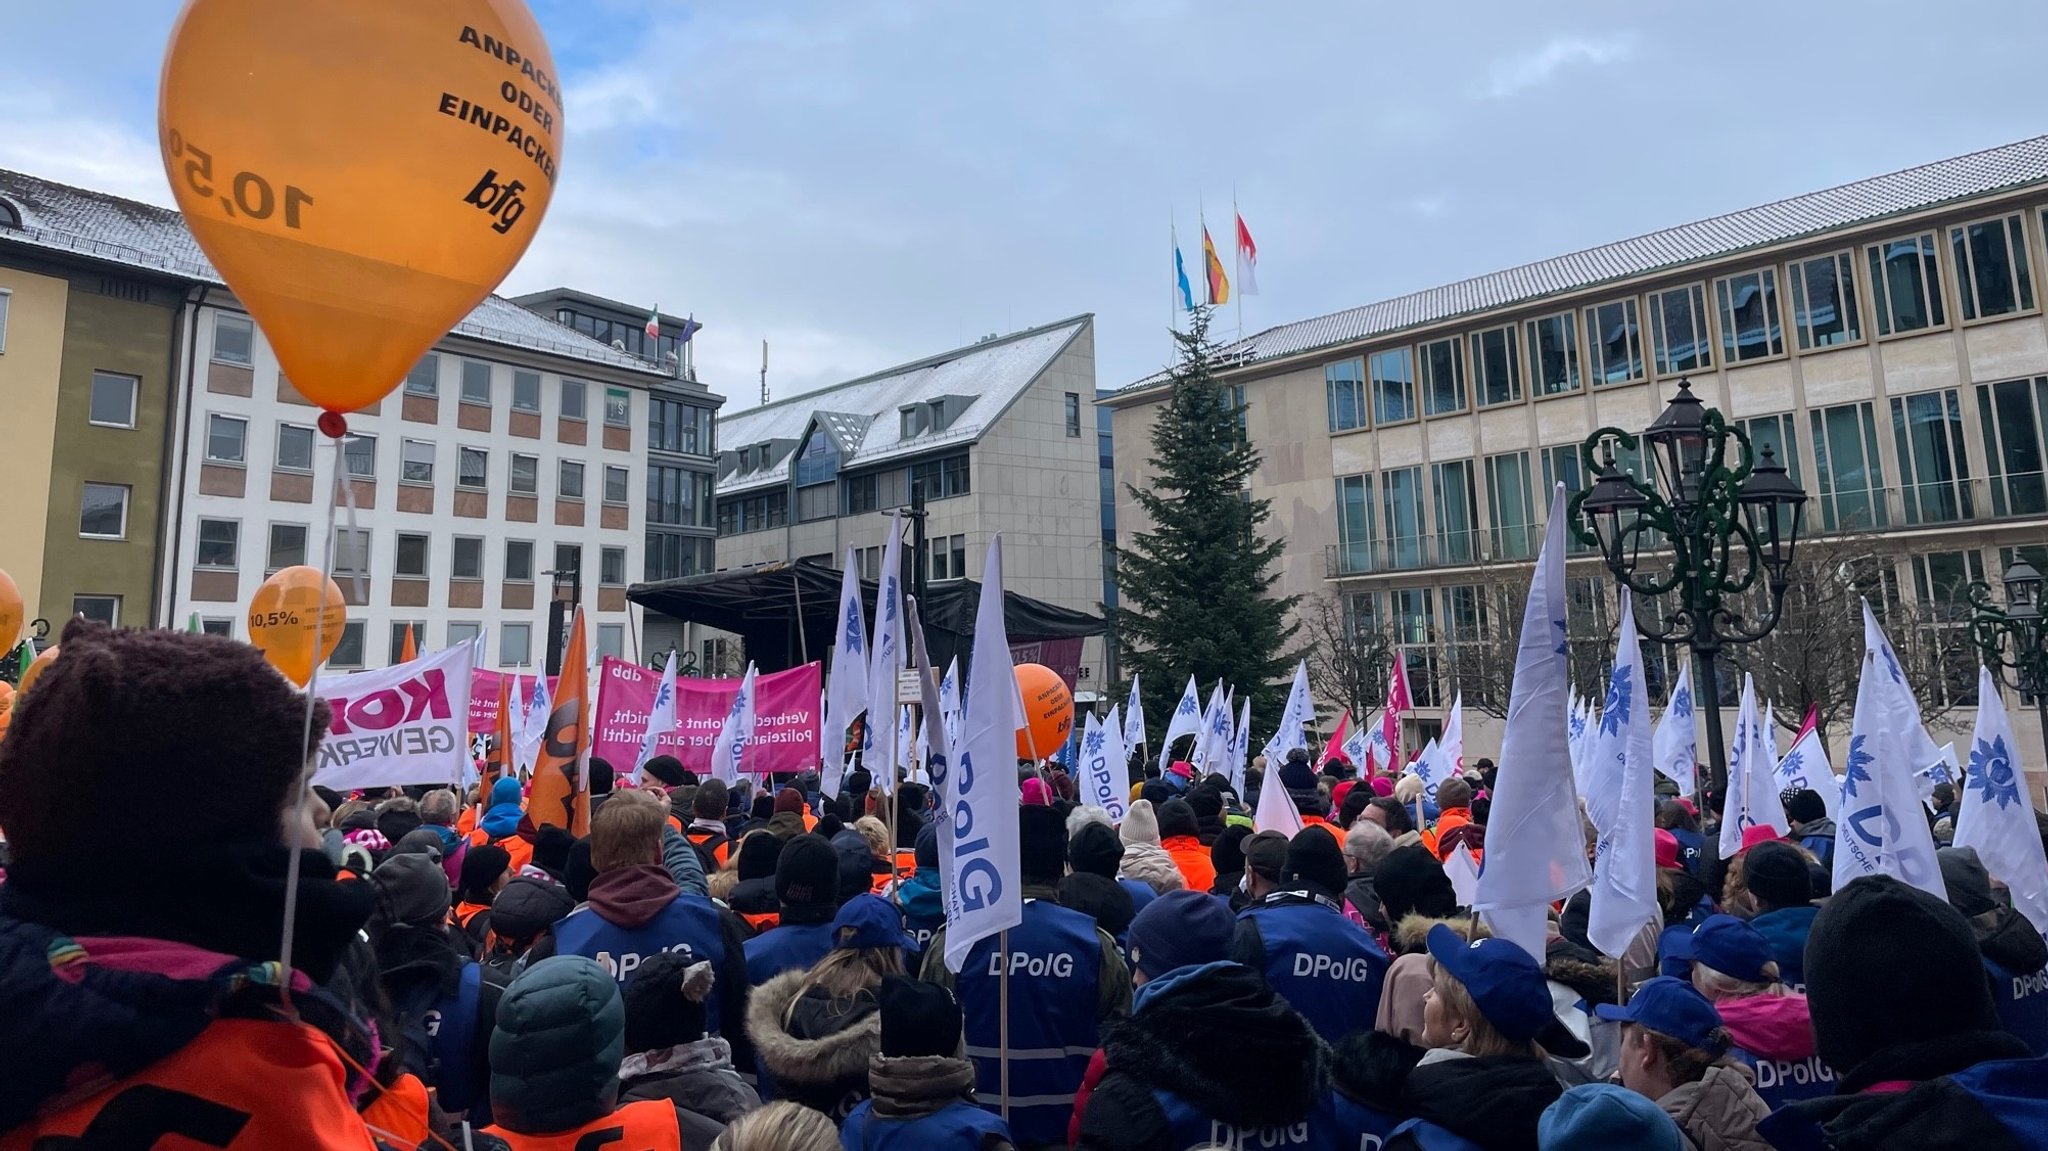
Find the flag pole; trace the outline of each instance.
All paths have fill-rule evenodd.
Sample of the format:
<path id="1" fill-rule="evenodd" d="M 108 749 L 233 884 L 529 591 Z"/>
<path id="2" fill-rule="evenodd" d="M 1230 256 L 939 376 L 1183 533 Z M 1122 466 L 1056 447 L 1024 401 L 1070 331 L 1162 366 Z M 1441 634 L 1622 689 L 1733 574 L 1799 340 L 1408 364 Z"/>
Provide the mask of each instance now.
<path id="1" fill-rule="evenodd" d="M 1235 185 L 1233 180 L 1233 231 L 1231 240 L 1234 253 L 1234 271 L 1233 296 L 1238 340 L 1242 341 L 1243 335 L 1242 310 L 1243 254 L 1242 244 L 1238 242 L 1236 232 L 1239 220 Z"/>
<path id="2" fill-rule="evenodd" d="M 1008 951 L 1008 928 L 999 933 L 999 1085 L 1001 1117 L 1007 1125 L 1010 1115 L 1010 1049 L 1009 1045 L 1010 1021 L 1010 967 Z"/>

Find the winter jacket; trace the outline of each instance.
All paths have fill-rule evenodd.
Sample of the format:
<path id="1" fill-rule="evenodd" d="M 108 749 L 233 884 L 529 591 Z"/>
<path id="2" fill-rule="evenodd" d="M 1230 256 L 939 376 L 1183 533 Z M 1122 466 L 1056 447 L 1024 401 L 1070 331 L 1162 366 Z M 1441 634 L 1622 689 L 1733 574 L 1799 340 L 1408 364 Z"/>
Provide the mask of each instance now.
<path id="1" fill-rule="evenodd" d="M 1119 877 L 1140 881 L 1151 887 L 1157 895 L 1186 888 L 1185 877 L 1173 857 L 1157 844 L 1127 843 L 1119 868 Z"/>
<path id="2" fill-rule="evenodd" d="M 921 949 L 928 947 L 931 937 L 945 922 L 945 912 L 938 870 L 934 868 L 920 868 L 898 887 L 898 897 L 904 912 L 906 930 L 916 939 Z"/>
<path id="3" fill-rule="evenodd" d="M 1877 1054 L 1843 1077 L 1837 1094 L 1789 1103 L 1758 1124 L 1760 1131 L 1778 1151 L 1917 1151 L 1934 1148 L 1966 1148 L 1972 1151 L 2048 1151 L 2048 1060 L 2025 1056 L 2025 1043 L 2004 1032 L 1969 1031 L 1926 1042 L 1896 1045 Z"/>
<path id="4" fill-rule="evenodd" d="M 1814 855 L 1824 869 L 1832 869 L 1837 830 L 1835 822 L 1832 818 L 1824 817 L 1802 825 L 1792 838 L 1798 845 Z"/>
<path id="5" fill-rule="evenodd" d="M 1014 1143 L 1002 1118 L 974 1103 L 975 1069 L 965 1057 L 888 1057 L 876 1054 L 868 1067 L 872 1098 L 862 1101 L 847 1117 L 840 1132 L 843 1151 L 887 1151 L 929 1148 L 951 1151 L 1014 1151 Z"/>
<path id="6" fill-rule="evenodd" d="M 1293 890 L 1277 891 L 1238 914 L 1230 958 L 1263 972 L 1269 982 L 1330 1042 L 1374 1025 L 1389 964 L 1388 955 L 1364 928 L 1343 916 L 1338 899 L 1310 884 Z"/>
<path id="7" fill-rule="evenodd" d="M 2000 906 L 1970 917 L 1970 924 L 1980 952 L 1985 959 L 2014 975 L 2033 975 L 2048 966 L 2048 944 L 2023 915 L 2010 907 Z"/>
<path id="8" fill-rule="evenodd" d="M 624 1006 L 610 974 L 598 963 L 573 957 L 555 957 L 528 968 L 500 1004 L 490 1044 L 490 1097 L 496 1125 L 517 1133 L 544 1134 L 574 1130 L 612 1111 L 614 1101 L 603 1092 L 593 1093 L 588 1084 L 614 1076 L 623 1051 Z M 610 1043 L 599 1047 L 594 1038 L 610 1034 Z"/>
<path id="9" fill-rule="evenodd" d="M 1537 1151 L 1537 1124 L 1544 1110 L 1563 1093 L 1564 1088 L 1544 1061 L 1511 1056 L 1468 1057 L 1448 1050 L 1426 1053 L 1421 1048 L 1376 1031 L 1350 1036 L 1339 1046 L 1332 1064 L 1335 1085 L 1344 1096 L 1375 1111 L 1443 1129 L 1488 1151 Z M 1406 1126 L 1384 1142 L 1382 1151 L 1420 1151 L 1430 1146 L 1425 1134 Z"/>
<path id="10" fill-rule="evenodd" d="M 1803 965 L 1806 942 L 1819 908 L 1814 906 L 1798 906 L 1758 914 L 1749 924 L 1764 937 L 1780 970 L 1780 981 L 1795 990 L 1804 991 Z"/>
<path id="11" fill-rule="evenodd" d="M 1211 1142 L 1212 1123 L 1243 1131 L 1305 1122 L 1328 1123 L 1317 1110 L 1325 1092 L 1327 1050 L 1305 1019 L 1274 993 L 1257 972 L 1240 964 L 1224 962 L 1177 969 L 1140 989 L 1133 1015 L 1110 1028 L 1103 1043 L 1105 1071 L 1081 1109 L 1078 1147 L 1099 1151 L 1177 1151 Z"/>
<path id="12" fill-rule="evenodd" d="M 1769 1145 L 1757 1131 L 1757 1124 L 1770 1114 L 1770 1107 L 1755 1093 L 1752 1071 L 1740 1065 L 1710 1067 L 1701 1080 L 1680 1086 L 1656 1101 L 1678 1125 L 1693 1151 L 1769 1151 Z"/>
<path id="13" fill-rule="evenodd" d="M 1371 873 L 1359 873 L 1353 875 L 1347 884 L 1344 894 L 1346 916 L 1372 931 L 1376 939 L 1385 944 L 1389 934 L 1389 928 Z"/>
<path id="14" fill-rule="evenodd" d="M 871 993 L 859 996 L 851 1003 L 834 1003 L 829 995 L 816 989 L 804 991 L 809 972 L 800 970 L 778 975 L 754 990 L 747 1011 L 747 1030 L 762 1068 L 771 1079 L 776 1099 L 793 1100 L 829 1116 L 838 1124 L 869 1094 L 868 1071 L 870 1059 L 880 1051 L 880 1019 L 877 1000 Z"/>
<path id="15" fill-rule="evenodd" d="M 1208 848 L 1195 835 L 1174 835 L 1162 840 L 1161 846 L 1180 871 L 1186 888 L 1197 892 L 1208 891 L 1215 881 L 1215 870 Z"/>
<path id="16" fill-rule="evenodd" d="M 1805 995 L 1796 993 L 1778 994 L 1766 993 L 1718 1001 L 1716 1007 L 1736 1046 L 1749 1055 L 1761 1060 L 1804 1060 L 1816 1054 L 1815 1038 Z"/>
<path id="17" fill-rule="evenodd" d="M 1122 944 L 1135 913 L 1134 902 L 1129 892 L 1118 881 L 1087 872 L 1075 872 L 1063 878 L 1057 887 L 1058 901 L 1061 905 L 1093 917 L 1098 926 Z"/>
<path id="18" fill-rule="evenodd" d="M 619 1068 L 620 1104 L 653 1099 L 667 1100 L 676 1106 L 684 1151 L 707 1151 L 727 1125 L 762 1104 L 757 1094 L 740 1077 L 731 1064 L 731 1047 L 724 1039 L 714 1036 L 684 1045 L 628 1055 Z"/>

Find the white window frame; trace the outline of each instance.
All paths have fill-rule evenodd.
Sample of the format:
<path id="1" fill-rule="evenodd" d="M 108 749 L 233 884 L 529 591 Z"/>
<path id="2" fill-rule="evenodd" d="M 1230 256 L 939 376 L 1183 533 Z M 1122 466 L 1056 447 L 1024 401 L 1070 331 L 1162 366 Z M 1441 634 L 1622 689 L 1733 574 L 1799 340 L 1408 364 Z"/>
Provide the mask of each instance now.
<path id="1" fill-rule="evenodd" d="M 265 567 L 266 573 L 273 573 L 291 565 L 280 565 L 275 562 L 276 529 L 282 527 L 299 529 L 302 534 L 300 544 L 301 557 L 297 563 L 304 564 L 310 558 L 311 532 L 311 525 L 289 521 L 272 521 L 267 525 Z"/>
<path id="2" fill-rule="evenodd" d="M 529 584 L 534 582 L 537 559 L 534 540 L 508 539 L 504 541 L 503 570 L 502 580 L 508 583 Z M 522 546 L 526 549 L 527 573 L 524 577 L 515 577 L 510 574 L 509 560 L 511 551 L 516 546 Z"/>
<path id="3" fill-rule="evenodd" d="M 208 413 L 203 458 L 205 463 L 247 467 L 248 447 L 248 420 L 244 417 L 215 412 Z M 214 454 L 214 445 L 216 421 L 238 425 L 240 429 L 240 447 L 238 455 L 234 457 L 218 456 Z"/>
<path id="4" fill-rule="evenodd" d="M 449 621 L 446 626 L 447 647 L 453 647 L 463 643 L 473 643 L 482 630 L 482 624 L 474 621 Z"/>
<path id="5" fill-rule="evenodd" d="M 241 521 L 216 517 L 199 517 L 194 534 L 194 567 L 208 570 L 238 571 Z M 225 525 L 231 528 L 233 535 L 232 554 L 226 564 L 205 562 L 200 558 L 204 540 L 204 531 L 208 525 Z"/>
<path id="6" fill-rule="evenodd" d="M 394 537 L 393 562 L 393 577 L 403 579 L 431 579 L 432 547 L 432 534 L 425 532 L 397 532 Z M 416 571 L 401 570 L 402 547 L 408 540 L 421 541 L 420 570 Z"/>
<path id="7" fill-rule="evenodd" d="M 512 376 L 511 410 L 539 414 L 542 409 L 542 376 L 541 372 L 524 369 L 514 369 Z M 522 377 L 531 377 L 533 384 L 531 404 L 522 404 L 520 400 L 520 383 Z"/>
<path id="8" fill-rule="evenodd" d="M 253 368 L 255 341 L 255 325 L 250 317 L 227 312 L 215 312 L 213 318 L 214 322 L 210 347 L 210 357 L 212 361 Z M 223 322 L 243 325 L 249 329 L 249 353 L 246 358 L 240 359 L 221 355 L 219 333 Z"/>
<path id="9" fill-rule="evenodd" d="M 350 432 L 344 441 L 343 450 L 343 466 L 345 474 L 350 480 L 375 480 L 376 473 L 378 437 L 374 434 Z M 351 455 L 349 448 L 360 442 L 367 448 L 370 470 L 366 473 L 357 473 L 350 466 Z"/>
<path id="10" fill-rule="evenodd" d="M 614 465 L 605 465 L 603 472 L 602 502 L 612 506 L 631 505 L 631 483 L 630 468 Z M 610 497 L 610 481 L 615 473 L 622 478 L 624 494 L 616 500 Z"/>
<path id="11" fill-rule="evenodd" d="M 627 562 L 627 550 L 624 546 L 604 545 L 600 547 L 600 563 L 599 580 L 600 586 L 613 587 L 624 586 L 626 582 Z M 618 579 L 607 579 L 605 568 L 607 560 L 615 556 L 617 559 Z"/>
<path id="12" fill-rule="evenodd" d="M 459 360 L 462 365 L 461 378 L 459 386 L 459 402 L 488 407 L 493 403 L 494 385 L 492 378 L 491 364 L 487 361 L 468 359 Z M 484 370 L 484 384 L 483 397 L 479 399 L 472 396 L 470 388 L 470 368 L 472 364 L 481 366 Z"/>
<path id="13" fill-rule="evenodd" d="M 500 640 L 499 655 L 499 666 L 526 667 L 532 665 L 532 631 L 531 624 L 523 622 L 500 623 L 498 630 Z M 516 635 L 519 639 L 516 658 L 511 640 Z"/>
<path id="14" fill-rule="evenodd" d="M 277 431 L 273 447 L 273 470 L 295 474 L 311 474 L 313 457 L 317 447 L 316 430 L 310 426 L 297 424 L 287 421 L 281 421 L 276 425 Z M 304 432 L 307 436 L 308 449 L 307 462 L 304 466 L 294 464 L 288 465 L 281 461 L 281 451 L 283 434 L 287 429 Z"/>
<path id="15" fill-rule="evenodd" d="M 567 459 L 559 459 L 557 470 L 557 499 L 581 502 L 585 501 L 586 477 L 586 469 L 583 461 Z M 572 468 L 577 478 L 576 492 L 572 495 L 567 492 L 564 481 Z"/>
<path id="16" fill-rule="evenodd" d="M 81 489 L 81 504 L 79 537 L 87 539 L 110 540 L 126 540 L 129 515 L 132 499 L 132 485 L 116 484 L 94 481 L 86 481 Z M 120 530 L 115 534 L 89 533 L 83 530 L 84 501 L 86 489 L 99 488 L 118 490 L 121 494 L 120 507 L 121 517 Z"/>
<path id="17" fill-rule="evenodd" d="M 630 428 L 632 408 L 630 389 L 612 387 L 608 386 L 605 391 L 604 423 L 608 426 Z M 610 403 L 615 395 L 626 403 L 622 418 L 615 420 L 611 418 Z"/>
<path id="18" fill-rule="evenodd" d="M 439 354 L 431 351 L 424 354 L 408 372 L 403 385 L 404 393 L 434 398 L 438 398 Z M 414 379 L 421 366 L 431 365 L 432 370 L 424 380 Z"/>
<path id="19" fill-rule="evenodd" d="M 401 439 L 400 483 L 406 484 L 431 487 L 434 483 L 434 475 L 437 452 L 437 446 L 433 441 L 408 438 Z M 407 473 L 414 461 L 408 458 L 411 450 L 415 447 L 424 447 L 427 452 L 426 466 L 428 475 L 423 479 L 417 479 Z"/>
<path id="20" fill-rule="evenodd" d="M 88 423 L 92 426 L 130 430 L 135 429 L 138 414 L 140 382 L 139 377 L 130 374 L 94 369 L 91 374 L 90 390 L 88 396 Z M 127 383 L 128 389 L 127 416 L 125 422 L 109 422 L 92 418 L 93 396 L 103 378 Z"/>
<path id="21" fill-rule="evenodd" d="M 587 422 L 588 382 L 580 379 L 564 378 L 560 382 L 560 391 L 558 395 L 558 413 L 560 418 Z M 573 414 L 569 412 L 565 397 L 570 393 L 572 386 L 579 398 L 578 411 Z"/>
<path id="22" fill-rule="evenodd" d="M 374 536 L 371 530 L 366 528 L 351 529 L 346 527 L 335 527 L 333 531 L 333 553 L 332 575 L 371 576 L 370 566 L 374 552 Z M 343 534 L 352 531 L 361 544 L 360 566 L 354 567 L 344 566 Z"/>
<path id="23" fill-rule="evenodd" d="M 112 626 L 119 628 L 123 596 L 116 594 L 74 594 L 72 607 L 73 617 L 83 614 L 77 609 L 80 601 L 104 601 L 111 605 L 111 611 L 107 614 Z"/>
<path id="24" fill-rule="evenodd" d="M 451 561 L 450 580 L 481 581 L 484 574 L 484 536 L 459 535 L 451 538 L 450 553 Z M 475 573 L 466 575 L 457 570 L 459 549 L 464 543 L 474 543 L 476 551 Z"/>
<path id="25" fill-rule="evenodd" d="M 615 623 L 598 624 L 596 631 L 596 645 L 599 656 L 609 655 L 619 659 L 624 659 L 624 625 Z"/>
<path id="26" fill-rule="evenodd" d="M 457 487 L 463 490 L 488 490 L 490 449 L 467 446 L 458 446 L 458 456 Z M 464 480 L 464 458 L 469 453 L 475 453 L 483 457 L 483 479 L 476 483 L 470 483 Z"/>
<path id="27" fill-rule="evenodd" d="M 359 669 L 365 666 L 367 637 L 367 625 L 365 620 L 347 620 L 343 626 L 342 634 L 335 648 L 335 656 L 329 659 L 327 667 L 339 669 Z M 356 650 L 353 659 L 342 658 L 342 652 L 346 649 L 351 628 L 356 633 Z"/>
<path id="28" fill-rule="evenodd" d="M 1945 234 L 1954 277 L 1958 320 L 1966 324 L 1997 320 L 2037 313 L 2040 309 L 2040 294 L 2031 255 L 2026 212 L 2012 212 L 1989 217 L 1965 221 L 1946 227 Z M 2008 248 L 2008 288 L 2017 304 L 2012 310 L 1986 315 L 1975 279 L 1974 259 L 1967 242 L 1968 228 L 1997 223 Z M 2022 274 L 2027 300 L 2021 300 Z"/>
<path id="29" fill-rule="evenodd" d="M 510 454 L 510 467 L 508 473 L 508 493 L 515 495 L 537 496 L 538 488 L 538 471 L 540 459 L 537 455 L 515 452 Z M 533 475 L 531 486 L 522 490 L 518 485 L 519 463 L 522 460 L 532 461 Z"/>

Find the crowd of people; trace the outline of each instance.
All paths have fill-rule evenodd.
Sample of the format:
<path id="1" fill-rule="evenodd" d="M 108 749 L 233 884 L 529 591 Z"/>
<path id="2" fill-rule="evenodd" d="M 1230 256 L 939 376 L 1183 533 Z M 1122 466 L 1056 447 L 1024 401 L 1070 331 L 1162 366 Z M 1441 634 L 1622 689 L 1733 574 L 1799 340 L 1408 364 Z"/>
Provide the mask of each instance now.
<path id="1" fill-rule="evenodd" d="M 1947 902 L 1884 876 L 1830 890 L 1831 825 L 1817 794 L 1789 794 L 1790 837 L 1751 830 L 1731 859 L 1683 796 L 1659 803 L 1657 857 L 1661 917 L 1618 959 L 1590 945 L 1584 894 L 1555 907 L 1544 956 L 1490 935 L 1445 866 L 1463 853 L 1484 864 L 1494 765 L 1483 759 L 1433 790 L 1298 751 L 1254 770 L 1250 787 L 1284 789 L 1301 831 L 1254 831 L 1255 798 L 1181 763 L 1136 774 L 1123 818 L 1084 803 L 1057 767 L 1020 765 L 1020 924 L 949 966 L 933 796 L 911 781 L 885 790 L 858 768 L 829 796 L 814 775 L 726 786 L 660 756 L 625 777 L 593 759 L 588 835 L 533 821 L 519 779 L 341 795 L 311 787 L 311 755 L 330 719 L 244 645 L 213 637 L 73 624 L 0 745 L 0 1053 L 0 1147 L 614 1148 L 707 1151 L 1076 1147 L 1115 1151 L 1276 1148 L 2048 1149 L 2048 948 L 1967 849 L 1940 852 Z"/>

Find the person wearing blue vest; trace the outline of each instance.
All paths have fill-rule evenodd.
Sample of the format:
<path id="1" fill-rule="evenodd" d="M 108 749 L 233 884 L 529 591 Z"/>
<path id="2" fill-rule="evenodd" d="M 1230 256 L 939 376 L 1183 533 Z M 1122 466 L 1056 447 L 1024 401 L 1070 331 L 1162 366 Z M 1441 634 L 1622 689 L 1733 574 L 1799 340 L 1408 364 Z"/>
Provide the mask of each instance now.
<path id="1" fill-rule="evenodd" d="M 1887 876 L 1867 876 L 1839 888 L 1822 909 L 1810 935 L 1806 969 L 1813 1024 L 1821 1057 L 1841 1074 L 1832 1095 L 1788 1103 L 1759 1124 L 1761 1133 L 1782 1151 L 1903 1151 L 1934 1148 L 1967 1148 L 1973 1151 L 2041 1151 L 2048 1146 L 2048 1061 L 2030 1055 L 2025 1043 L 2002 1028 L 1987 980 L 1964 976 L 1980 958 L 1969 920 L 1941 899 Z"/>
<path id="2" fill-rule="evenodd" d="M 1658 803 L 1655 819 L 1656 827 L 1671 832 L 1679 847 L 1679 859 L 1685 870 L 1704 882 L 1707 877 L 1706 839 L 1699 830 L 1697 815 L 1687 801 L 1668 799 Z"/>
<path id="3" fill-rule="evenodd" d="M 1797 992 L 1804 989 L 1803 971 L 1805 944 L 1818 908 L 1811 902 L 1814 894 L 1806 857 L 1789 842 L 1769 841 L 1755 845 L 1739 857 L 1744 886 L 1757 912 L 1749 924 L 1768 942 L 1782 982 Z"/>
<path id="4" fill-rule="evenodd" d="M 1198 1147 L 1320 1148 L 1357 1147 L 1360 1131 L 1340 1132 L 1328 1104 L 1324 1047 L 1308 1023 L 1269 987 L 1257 971 L 1227 960 L 1237 925 L 1224 899 L 1204 892 L 1179 891 L 1160 896 L 1132 922 L 1130 938 L 1137 988 L 1132 1016 L 1108 1029 L 1102 1051 L 1103 1071 L 1078 1111 L 1077 1148 L 1093 1151 L 1188 1151 Z"/>
<path id="5" fill-rule="evenodd" d="M 1967 918 L 1992 981 L 1995 1003 L 2007 1029 L 2027 1043 L 2035 1055 L 2048 1054 L 2048 970 L 2048 944 L 2025 916 L 1994 895 L 1989 874 L 1973 848 L 1939 848 L 1937 856 L 1949 902 Z"/>
<path id="6" fill-rule="evenodd" d="M 1748 923 L 1726 914 L 1708 917 L 1680 950 L 1691 960 L 1691 984 L 1714 1004 L 1733 1041 L 1737 1057 L 1755 1068 L 1758 1093 L 1773 1109 L 1791 1100 L 1826 1094 L 1835 1088 L 1835 1072 L 1817 1056 L 1807 997 L 1784 987 L 1769 942 Z"/>
<path id="7" fill-rule="evenodd" d="M 1621 1084 L 1654 1102 L 1682 1128 L 1694 1148 L 1753 1148 L 1763 1145 L 1755 1127 L 1770 1111 L 1753 1087 L 1754 1073 L 1730 1054 L 1732 1040 L 1713 1005 L 1686 981 L 1661 976 L 1642 983 L 1625 1006 L 1598 1004 L 1593 1010 L 1602 1019 L 1623 1024 L 1619 1054 Z"/>
<path id="8" fill-rule="evenodd" d="M 955 1151 L 1013 1151 L 1014 1144 L 1004 1120 L 975 1103 L 975 1070 L 963 1053 L 961 1010 L 948 989 L 900 975 L 885 976 L 880 991 L 880 1053 L 869 1062 L 870 1097 L 854 1108 L 840 1129 L 842 1151 L 923 1151 L 928 1148 Z"/>
<path id="9" fill-rule="evenodd" d="M 1099 1041 L 1101 1023 L 1128 1012 L 1131 993 L 1130 975 L 1113 938 L 1086 915 L 1058 904 L 1056 887 L 1066 870 L 1066 821 L 1055 808 L 1027 804 L 1019 809 L 1022 922 L 1007 933 L 1007 952 L 1000 937 L 990 936 L 971 947 L 957 976 L 945 965 L 945 929 L 938 931 L 925 955 L 921 978 L 955 990 L 964 1012 L 967 1052 L 976 1067 L 978 1102 L 993 1111 L 1002 1109 L 1001 972 L 1008 969 L 1008 1124 L 1020 1148 L 1063 1146 L 1076 1093 Z"/>
<path id="10" fill-rule="evenodd" d="M 807 969 L 825 956 L 833 947 L 832 920 L 838 909 L 838 858 L 832 844 L 820 835 L 808 833 L 792 838 L 782 849 L 774 873 L 774 894 L 779 907 L 779 924 L 744 942 L 749 983 L 756 988 L 784 971 Z"/>
<path id="11" fill-rule="evenodd" d="M 594 877 L 589 885 L 587 902 L 553 925 L 529 952 L 529 965 L 554 954 L 586 956 L 599 962 L 622 986 L 646 957 L 666 951 L 713 963 L 717 990 L 707 1006 L 708 1027 L 731 1041 L 738 1066 L 750 1066 L 752 1049 L 746 1045 L 743 1023 L 748 986 L 742 930 L 736 918 L 701 895 L 683 891 L 673 873 L 662 864 L 664 832 L 669 832 L 666 804 L 641 790 L 620 791 L 596 814 L 588 841 Z M 695 861 L 695 852 L 678 835 L 679 853 Z"/>
<path id="12" fill-rule="evenodd" d="M 1341 910 L 1347 872 L 1338 841 L 1327 832 L 1310 826 L 1294 836 L 1287 845 L 1280 886 L 1240 913 L 1231 958 L 1263 973 L 1272 987 L 1303 1015 L 1328 1043 L 1374 1026 L 1389 958 L 1363 926 L 1348 919 Z"/>

